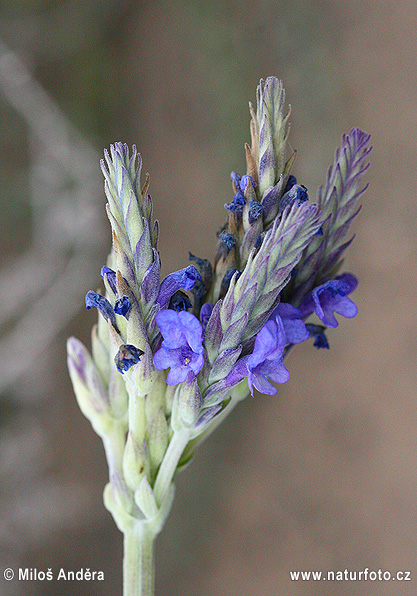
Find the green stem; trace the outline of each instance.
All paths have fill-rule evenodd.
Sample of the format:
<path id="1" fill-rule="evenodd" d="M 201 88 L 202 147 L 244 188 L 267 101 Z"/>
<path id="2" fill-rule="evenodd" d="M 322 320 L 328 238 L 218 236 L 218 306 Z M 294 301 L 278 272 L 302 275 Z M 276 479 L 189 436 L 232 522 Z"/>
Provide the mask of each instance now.
<path id="1" fill-rule="evenodd" d="M 155 533 L 145 524 L 138 523 L 133 525 L 131 529 L 124 534 L 124 551 L 123 574 L 123 596 L 154 596 L 155 571 L 154 568 L 154 551 Z"/>
<path id="2" fill-rule="evenodd" d="M 186 429 L 181 429 L 183 430 L 174 432 L 158 472 L 154 487 L 154 494 L 158 508 L 163 503 L 167 494 L 182 454 L 190 438 L 190 431 Z"/>

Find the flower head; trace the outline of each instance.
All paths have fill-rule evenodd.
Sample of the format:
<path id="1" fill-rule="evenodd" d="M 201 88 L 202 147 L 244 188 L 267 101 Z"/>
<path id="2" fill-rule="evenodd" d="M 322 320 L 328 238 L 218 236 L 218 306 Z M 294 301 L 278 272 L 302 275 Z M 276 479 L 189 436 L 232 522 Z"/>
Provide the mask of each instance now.
<path id="1" fill-rule="evenodd" d="M 303 318 L 315 312 L 320 319 L 326 326 L 333 328 L 339 326 L 334 314 L 334 312 L 348 318 L 353 318 L 358 312 L 357 306 L 353 302 L 347 295 L 351 293 L 357 286 L 357 279 L 352 274 L 346 273 L 337 277 L 333 280 L 328 281 L 315 288 L 305 298 L 300 306 Z"/>
<path id="2" fill-rule="evenodd" d="M 362 195 L 361 180 L 368 167 L 369 135 L 355 128 L 344 138 L 315 202 L 310 202 L 306 187 L 298 183 L 292 171 L 296 155 L 288 143 L 290 109 L 285 107 L 285 92 L 281 81 L 271 76 L 258 85 L 256 108 L 250 104 L 251 145 L 245 143 L 246 175 L 231 174 L 233 198 L 224 205 L 228 217 L 217 233 L 217 247 L 213 266 L 209 260 L 189 255 L 192 264 L 161 279 L 161 260 L 158 250 L 159 225 L 153 218 L 152 200 L 149 191 L 149 176 L 141 183 L 141 159 L 134 146 L 131 152 L 123 142 L 112 146 L 102 162 L 108 215 L 112 229 L 113 249 L 101 272 L 106 294 L 89 291 L 86 297 L 86 309 L 97 308 L 101 314 L 92 334 L 92 355 L 75 339 L 68 341 L 68 366 L 81 409 L 103 439 L 110 468 L 109 483 L 105 491 L 105 503 L 122 531 L 146 528 L 147 538 L 161 529 L 172 500 L 174 473 L 188 462 L 199 442 L 249 393 L 277 394 L 275 383 L 286 383 L 290 375 L 283 361 L 294 346 L 312 337 L 316 348 L 329 348 L 324 326 L 337 327 L 335 313 L 354 318 L 358 309 L 348 296 L 358 283 L 352 274 L 338 275 L 344 252 L 351 242 L 347 237 L 351 223 L 359 212 L 358 201 Z M 215 175 L 210 186 L 210 194 L 220 195 Z M 315 312 L 323 324 L 304 323 Z M 129 583 L 141 584 L 138 574 L 130 574 Z"/>
<path id="3" fill-rule="evenodd" d="M 194 315 L 186 311 L 178 312 L 166 309 L 159 312 L 155 318 L 164 339 L 161 348 L 155 353 L 153 361 L 155 366 L 158 370 L 171 369 L 167 377 L 167 385 L 175 385 L 196 376 L 204 364 L 203 348 L 202 344 L 203 338 L 203 330 L 201 324 Z"/>
<path id="4" fill-rule="evenodd" d="M 253 352 L 246 362 L 248 373 L 248 384 L 253 396 L 253 386 L 262 393 L 272 395 L 277 393 L 276 388 L 270 383 L 268 379 L 281 384 L 289 380 L 289 372 L 283 364 L 283 353 L 286 341 L 284 326 L 281 319 L 277 317 L 276 320 L 269 320 L 257 335 L 256 338 Z"/>

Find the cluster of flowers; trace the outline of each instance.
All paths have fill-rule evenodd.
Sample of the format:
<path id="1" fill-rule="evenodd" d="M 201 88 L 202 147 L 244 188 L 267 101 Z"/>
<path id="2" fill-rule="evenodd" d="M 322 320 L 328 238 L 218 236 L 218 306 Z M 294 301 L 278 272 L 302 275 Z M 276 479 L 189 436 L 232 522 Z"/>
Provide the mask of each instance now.
<path id="1" fill-rule="evenodd" d="M 121 528 L 119 507 L 136 517 L 139 510 L 151 518 L 160 507 L 182 452 L 194 446 L 232 407 L 234 387 L 243 387 L 239 400 L 255 390 L 272 395 L 278 390 L 269 382 L 284 383 L 290 378 L 283 360 L 293 346 L 313 337 L 316 348 L 328 348 L 325 329 L 338 326 L 335 313 L 351 319 L 358 311 L 349 296 L 358 283 L 352 273 L 339 274 L 343 255 L 352 239 L 346 240 L 349 226 L 358 212 L 357 203 L 365 189 L 360 187 L 370 149 L 368 135 L 356 128 L 344 137 L 315 203 L 310 202 L 307 189 L 291 174 L 295 154 L 288 155 L 289 112 L 284 114 L 285 93 L 280 81 L 271 77 L 258 85 L 256 110 L 251 106 L 251 145 L 246 144 L 246 175 L 231 174 L 233 199 L 225 204 L 228 220 L 219 232 L 214 263 L 190 254 L 191 264 L 160 281 L 161 262 L 157 248 L 159 229 L 153 219 L 148 177 L 140 187 L 141 160 L 134 147 L 131 156 L 127 145 L 116 143 L 102 161 L 109 219 L 112 227 L 113 249 L 101 274 L 106 290 L 105 295 L 90 290 L 86 297 L 86 307 L 97 307 L 102 316 L 93 331 L 93 356 L 73 337 L 68 342 L 70 372 L 80 406 L 104 441 L 110 466 L 110 478 L 115 504 L 108 495 L 107 501 Z M 318 319 L 316 323 L 307 321 L 314 312 Z M 171 451 L 178 450 L 174 467 Z"/>
<path id="2" fill-rule="evenodd" d="M 289 303 L 280 302 L 264 326 L 256 336 L 253 351 L 250 355 L 243 356 L 237 363 L 229 378 L 233 384 L 247 376 L 250 390 L 253 396 L 253 387 L 263 394 L 276 394 L 277 390 L 268 379 L 280 384 L 287 382 L 290 375 L 283 362 L 284 354 L 291 346 L 306 341 L 311 335 L 315 337 L 314 346 L 318 348 L 329 348 L 324 326 L 304 323 L 304 319 L 315 312 L 324 325 L 330 327 L 338 327 L 334 312 L 352 319 L 357 313 L 357 307 L 348 296 L 357 286 L 357 280 L 352 274 L 346 273 L 314 288 L 304 299 L 298 309 Z M 204 330 L 208 320 L 207 313 L 212 311 L 213 305 L 205 302 L 202 309 L 201 322 L 188 309 L 192 306 L 188 298 L 181 298 L 173 302 L 172 309 L 166 309 L 159 312 L 155 318 L 164 339 L 160 348 L 154 355 L 154 365 L 158 370 L 171 369 L 166 378 L 168 385 L 175 385 L 184 381 L 190 381 L 197 376 L 204 364 Z M 138 361 L 127 354 L 120 369 L 122 372 Z M 185 272 L 178 272 L 171 275 L 181 277 Z M 192 283 L 201 281 L 201 277 L 196 276 Z M 87 299 L 87 308 L 91 305 L 91 301 Z M 138 359 L 137 350 L 131 345 Z"/>
<path id="3" fill-rule="evenodd" d="M 155 319 L 163 339 L 152 360 L 156 370 L 170 369 L 166 380 L 168 385 L 176 385 L 185 381 L 191 382 L 203 368 L 205 361 L 205 333 L 215 305 L 206 298 L 218 295 L 219 303 L 229 290 L 231 282 L 236 282 L 243 272 L 237 268 L 239 262 L 245 267 L 249 254 L 251 259 L 260 251 L 266 236 L 272 235 L 277 222 L 285 221 L 290 212 L 296 216 L 299 208 L 309 201 L 307 189 L 285 170 L 292 164 L 292 157 L 278 178 L 278 184 L 267 188 L 261 196 L 254 176 L 230 174 L 235 193 L 232 201 L 224 205 L 229 212 L 229 221 L 219 234 L 219 246 L 216 258 L 216 276 L 209 261 L 190 255 L 190 259 L 196 263 L 167 276 L 158 287 L 154 263 L 150 264 L 144 277 L 150 277 L 157 293 L 155 303 L 160 307 Z M 227 376 L 231 387 L 247 376 L 252 396 L 254 387 L 262 393 L 274 394 L 278 391 L 269 381 L 284 383 L 289 380 L 289 373 L 282 360 L 292 346 L 313 337 L 316 348 L 329 348 L 324 327 L 337 327 L 335 312 L 350 319 L 357 314 L 357 307 L 348 296 L 357 286 L 357 279 L 351 274 L 345 273 L 314 285 L 311 279 L 302 281 L 297 288 L 298 270 L 294 267 L 286 281 L 291 288 L 299 290 L 291 293 L 285 285 L 282 291 L 288 302 L 282 302 L 278 293 L 275 297 L 276 304 L 262 328 L 256 335 L 252 352 L 241 356 Z M 336 162 L 329 172 L 326 197 L 320 194 L 322 210 L 318 210 L 317 229 L 311 226 L 312 236 L 321 237 L 319 245 L 322 254 L 330 244 L 333 252 L 317 264 L 317 248 L 313 251 L 304 249 L 302 262 L 315 253 L 315 278 L 320 279 L 330 260 L 333 271 L 338 269 L 340 256 L 351 241 L 340 246 L 340 241 L 345 235 L 349 224 L 358 211 L 352 213 L 357 200 L 364 190 L 357 192 L 359 180 L 367 167 L 364 162 L 369 151 L 369 136 L 356 128 L 343 138 L 343 146 L 336 156 Z M 101 272 L 112 290 L 114 305 L 104 296 L 90 290 L 86 297 L 86 308 L 97 307 L 105 318 L 117 329 L 115 314 L 129 318 L 131 304 L 127 295 L 118 296 L 116 272 L 107 266 Z M 123 373 L 140 361 L 143 351 L 133 345 L 123 344 L 115 359 L 118 370 Z M 272 77 L 259 89 L 261 109 L 267 95 L 282 87 Z M 128 148 L 118 143 L 111 151 L 115 159 L 128 160 Z M 338 212 L 324 218 L 321 212 L 329 201 Z M 324 325 L 304 323 L 313 312 Z M 348 169 L 342 174 L 340 160 L 347 161 Z M 263 171 L 259 167 L 257 179 L 262 178 Z M 259 119 L 254 115 L 252 121 L 255 127 Z M 300 222 L 305 212 L 300 208 Z M 337 176 L 340 187 L 335 185 Z M 336 251 L 333 245 L 337 239 Z"/>

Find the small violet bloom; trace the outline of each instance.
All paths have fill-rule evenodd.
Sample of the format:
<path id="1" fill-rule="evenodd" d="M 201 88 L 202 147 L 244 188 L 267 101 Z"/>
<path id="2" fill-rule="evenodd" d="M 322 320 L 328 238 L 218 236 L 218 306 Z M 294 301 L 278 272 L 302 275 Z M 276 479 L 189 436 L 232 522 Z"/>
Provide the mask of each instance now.
<path id="1" fill-rule="evenodd" d="M 98 308 L 103 317 L 108 321 L 110 321 L 115 329 L 117 328 L 116 320 L 112 305 L 105 297 L 98 293 L 91 290 L 87 292 L 85 299 L 86 309 L 88 310 L 92 308 Z"/>
<path id="2" fill-rule="evenodd" d="M 295 176 L 291 174 L 290 174 L 288 178 L 284 192 L 285 193 L 291 189 L 296 183 L 297 185 L 297 180 Z"/>
<path id="3" fill-rule="evenodd" d="M 358 312 L 357 306 L 347 297 L 357 286 L 358 282 L 356 278 L 352 274 L 346 273 L 317 287 L 308 294 L 300 306 L 300 310 L 304 318 L 315 312 L 324 325 L 333 328 L 339 326 L 334 314 L 334 312 L 348 318 L 353 318 Z"/>
<path id="4" fill-rule="evenodd" d="M 299 207 L 303 203 L 309 200 L 308 196 L 308 192 L 305 186 L 302 185 L 294 184 L 283 196 L 280 202 L 279 207 L 279 213 L 281 213 L 287 206 L 291 206 L 295 201 Z"/>
<path id="5" fill-rule="evenodd" d="M 169 308 L 174 310 L 178 312 L 187 310 L 191 308 L 192 304 L 187 295 L 180 290 L 178 290 L 171 298 L 169 304 Z"/>
<path id="6" fill-rule="evenodd" d="M 241 214 L 246 203 L 246 200 L 243 194 L 240 191 L 235 194 L 233 199 L 232 202 L 226 203 L 224 205 L 225 208 L 230 211 Z"/>
<path id="7" fill-rule="evenodd" d="M 232 277 L 237 273 L 236 277 L 236 281 L 240 277 L 241 273 L 238 269 L 234 268 L 232 268 L 227 270 L 222 280 L 220 288 L 220 292 L 219 297 L 222 298 L 225 296 L 229 288 Z"/>
<path id="8" fill-rule="evenodd" d="M 288 303 L 280 303 L 276 309 L 275 309 L 271 318 L 275 317 L 279 317 L 283 324 L 286 340 L 286 344 L 297 344 L 305 341 L 310 337 L 309 333 L 302 319 L 302 314 L 300 310 Z"/>
<path id="9" fill-rule="evenodd" d="M 130 302 L 127 296 L 121 296 L 123 297 L 119 299 L 115 302 L 114 311 L 117 314 L 127 317 L 131 307 Z"/>
<path id="10" fill-rule="evenodd" d="M 110 268 L 106 266 L 103 266 L 101 270 L 101 276 L 104 281 L 105 277 L 106 277 L 109 284 L 114 294 L 118 293 L 117 292 L 116 285 L 116 275 L 115 271 Z"/>
<path id="11" fill-rule="evenodd" d="M 128 370 L 134 365 L 138 363 L 140 359 L 144 352 L 133 345 L 125 344 L 121 345 L 115 357 L 115 363 L 118 370 L 122 374 Z"/>
<path id="12" fill-rule="evenodd" d="M 239 183 L 241 191 L 244 192 L 245 192 L 248 181 L 252 185 L 253 189 L 255 189 L 257 185 L 252 176 L 248 175 L 243 175 L 240 180 L 240 183 Z"/>
<path id="13" fill-rule="evenodd" d="M 193 288 L 197 281 L 201 281 L 201 276 L 197 269 L 192 265 L 191 265 L 178 271 L 170 274 L 162 280 L 156 301 L 162 309 L 167 308 L 171 298 L 179 289 L 188 290 Z"/>
<path id="14" fill-rule="evenodd" d="M 258 219 L 260 218 L 262 214 L 264 209 L 263 205 L 259 203 L 256 201 L 251 201 L 249 205 L 250 205 L 250 207 L 248 215 L 249 223 L 252 224 Z"/>
<path id="15" fill-rule="evenodd" d="M 225 232 L 221 235 L 221 242 L 225 244 L 227 247 L 229 251 L 235 246 L 236 242 L 236 237 L 232 234 Z"/>
<path id="16" fill-rule="evenodd" d="M 233 171 L 232 173 L 231 171 L 231 178 L 232 182 L 234 182 L 237 189 L 240 189 L 242 193 L 244 193 L 248 182 L 249 181 L 254 189 L 257 185 L 252 176 L 248 175 L 243 175 L 242 177 L 237 174 Z"/>
<path id="17" fill-rule="evenodd" d="M 203 333 L 202 325 L 194 315 L 186 311 L 177 312 L 169 309 L 158 312 L 155 319 L 164 338 L 161 347 L 155 354 L 153 359 L 155 367 L 159 370 L 170 368 L 167 378 L 167 385 L 175 385 L 186 380 L 189 374 L 194 378 L 202 368 L 204 363 Z"/>
<path id="18" fill-rule="evenodd" d="M 246 365 L 248 372 L 248 382 L 251 393 L 253 397 L 253 387 L 263 394 L 275 395 L 277 392 L 276 388 L 270 383 L 268 379 L 281 384 L 288 381 L 290 375 L 283 362 L 283 353 L 286 342 L 286 338 L 283 323 L 279 316 L 275 320 L 270 319 L 261 330 L 256 337 L 253 353 L 248 358 Z"/>

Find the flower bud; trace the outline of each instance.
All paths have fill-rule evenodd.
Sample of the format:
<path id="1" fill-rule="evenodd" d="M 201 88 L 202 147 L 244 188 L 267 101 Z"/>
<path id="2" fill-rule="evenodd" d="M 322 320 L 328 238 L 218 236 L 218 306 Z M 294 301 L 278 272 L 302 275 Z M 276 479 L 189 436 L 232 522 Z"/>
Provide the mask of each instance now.
<path id="1" fill-rule="evenodd" d="M 185 426 L 190 427 L 195 423 L 200 413 L 203 403 L 202 394 L 196 379 L 195 377 L 191 380 L 186 380 L 181 386 L 178 392 L 177 403 L 178 415 L 183 422 Z"/>
<path id="2" fill-rule="evenodd" d="M 145 476 L 140 483 L 136 491 L 134 496 L 136 504 L 143 513 L 147 519 L 153 519 L 158 513 L 158 509 L 154 494 L 148 480 Z"/>
<path id="3" fill-rule="evenodd" d="M 91 340 L 92 346 L 92 356 L 95 364 L 103 379 L 106 380 L 109 378 L 112 366 L 110 366 L 109 348 L 108 343 L 106 344 L 99 335 L 98 326 L 99 325 L 95 324 L 92 330 Z"/>
<path id="4" fill-rule="evenodd" d="M 122 508 L 125 512 L 132 513 L 133 509 L 133 496 L 127 486 L 120 472 L 116 471 L 110 475 L 110 481 L 113 495 L 114 499 L 118 506 Z"/>
<path id="5" fill-rule="evenodd" d="M 75 338 L 71 337 L 67 342 L 68 358 L 68 366 L 70 375 L 78 403 L 82 412 L 90 421 L 98 434 L 102 435 L 104 430 L 110 422 L 109 409 L 109 400 L 107 391 L 100 375 L 94 365 L 92 358 L 81 342 Z"/>
<path id="6" fill-rule="evenodd" d="M 125 383 L 124 378 L 117 369 L 113 366 L 110 371 L 108 392 L 111 409 L 113 416 L 117 419 L 121 419 L 127 414 L 128 408 L 128 396 Z"/>
<path id="7" fill-rule="evenodd" d="M 150 469 L 149 459 L 146 447 L 146 445 L 140 445 L 131 432 L 129 432 L 127 436 L 126 444 L 123 456 L 123 472 L 126 483 L 129 488 L 134 491 L 138 486 L 144 476 L 148 474 Z"/>
<path id="8" fill-rule="evenodd" d="M 151 468 L 151 471 L 155 471 L 160 464 L 165 454 L 168 443 L 168 426 L 161 406 L 156 412 L 146 426 L 145 437 L 148 448 L 149 459 Z"/>

